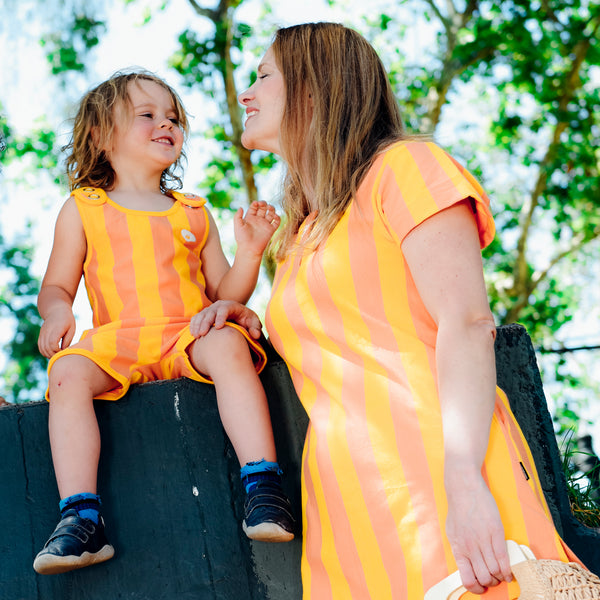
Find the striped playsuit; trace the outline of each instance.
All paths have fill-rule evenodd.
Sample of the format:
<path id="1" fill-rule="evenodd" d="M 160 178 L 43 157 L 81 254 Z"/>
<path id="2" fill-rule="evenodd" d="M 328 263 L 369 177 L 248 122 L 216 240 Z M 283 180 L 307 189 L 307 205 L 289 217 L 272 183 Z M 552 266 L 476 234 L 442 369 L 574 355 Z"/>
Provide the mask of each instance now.
<path id="1" fill-rule="evenodd" d="M 83 268 L 86 287 L 93 314 L 93 328 L 84 332 L 79 342 L 55 354 L 49 362 L 49 372 L 57 359 L 67 354 L 79 354 L 89 358 L 119 382 L 119 386 L 98 398 L 114 400 L 123 396 L 131 384 L 182 377 L 210 383 L 209 379 L 196 372 L 188 358 L 186 349 L 195 339 L 189 331 L 189 323 L 192 316 L 211 303 L 206 295 L 200 255 L 207 239 L 209 226 L 204 200 L 192 194 L 172 193 L 175 201 L 167 211 L 159 212 L 131 210 L 114 203 L 103 190 L 95 188 L 80 188 L 72 192 L 81 217 L 87 244 L 87 250 Z M 264 350 L 240 327 L 229 322 L 247 338 L 258 373 L 263 369 L 266 359 Z"/>
<path id="2" fill-rule="evenodd" d="M 315 252 L 296 250 L 278 268 L 266 321 L 272 343 L 287 362 L 297 392 L 310 418 L 302 462 L 303 555 L 301 568 L 305 600 L 423 600 L 424 592 L 457 568 L 445 532 L 447 506 L 443 478 L 442 424 L 436 385 L 436 326 L 420 299 L 402 253 L 401 242 L 414 227 L 436 213 L 464 199 L 472 197 L 482 247 L 490 243 L 495 231 L 487 197 L 475 179 L 437 146 L 425 141 L 397 143 L 376 159 L 359 188 L 357 196 L 324 244 Z M 498 389 L 488 449 L 483 471 L 500 510 L 507 537 L 528 545 L 539 558 L 574 558 L 555 532 L 529 451 L 503 392 Z M 483 597 L 492 600 L 505 600 L 518 597 L 517 583 L 491 588 Z"/>

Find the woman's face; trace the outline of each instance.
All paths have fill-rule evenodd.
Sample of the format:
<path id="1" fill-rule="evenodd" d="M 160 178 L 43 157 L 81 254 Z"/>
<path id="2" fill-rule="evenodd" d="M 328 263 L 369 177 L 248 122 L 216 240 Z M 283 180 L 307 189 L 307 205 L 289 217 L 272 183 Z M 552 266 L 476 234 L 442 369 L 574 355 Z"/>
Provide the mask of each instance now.
<path id="1" fill-rule="evenodd" d="M 275 153 L 280 155 L 280 128 L 285 106 L 285 85 L 283 76 L 276 63 L 272 49 L 270 47 L 265 54 L 258 68 L 258 74 L 255 83 L 239 95 L 238 101 L 246 107 L 246 114 L 245 129 L 241 137 L 242 143 L 247 149 L 258 149 Z"/>

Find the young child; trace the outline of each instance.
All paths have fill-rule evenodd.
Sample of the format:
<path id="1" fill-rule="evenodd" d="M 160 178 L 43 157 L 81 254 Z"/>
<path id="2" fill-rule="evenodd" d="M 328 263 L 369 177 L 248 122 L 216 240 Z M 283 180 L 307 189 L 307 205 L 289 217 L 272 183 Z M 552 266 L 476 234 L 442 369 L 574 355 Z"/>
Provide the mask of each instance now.
<path id="1" fill-rule="evenodd" d="M 231 267 L 223 252 L 216 226 L 201 197 L 172 191 L 182 183 L 176 174 L 189 124 L 179 97 L 164 81 L 145 71 L 116 74 L 83 97 L 75 122 L 66 165 L 72 193 L 60 211 L 56 224 L 54 242 L 37 305 L 44 321 L 39 338 L 40 352 L 49 359 L 49 430 L 53 461 L 60 497 L 61 521 L 33 563 L 36 571 L 43 574 L 63 572 L 111 559 L 115 551 L 106 539 L 96 487 L 100 440 L 92 399 L 116 400 L 124 395 L 131 384 L 183 376 L 215 385 L 220 417 L 242 467 L 241 474 L 247 493 L 243 527 L 249 538 L 266 541 L 291 541 L 293 521 L 288 500 L 282 490 L 266 397 L 258 375 L 265 362 L 265 352 L 254 339 L 260 336 L 260 321 L 244 306 L 256 284 L 264 249 L 281 221 L 269 204 L 254 201 L 245 216 L 240 208 L 233 222 L 238 251 Z M 93 315 L 93 328 L 84 332 L 79 342 L 71 346 L 76 326 L 71 306 L 83 273 Z M 201 311 L 212 303 L 211 312 L 238 302 L 239 325 L 228 322 L 205 330 Z"/>

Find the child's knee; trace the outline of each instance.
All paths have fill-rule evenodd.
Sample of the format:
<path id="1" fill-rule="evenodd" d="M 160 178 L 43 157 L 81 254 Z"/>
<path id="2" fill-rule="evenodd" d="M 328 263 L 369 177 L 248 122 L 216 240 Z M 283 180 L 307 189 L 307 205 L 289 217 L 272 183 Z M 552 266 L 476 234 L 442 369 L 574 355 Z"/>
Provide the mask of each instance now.
<path id="1" fill-rule="evenodd" d="M 232 356 L 236 353 L 240 353 L 247 354 L 249 351 L 247 340 L 241 332 L 235 328 L 228 326 L 219 329 L 214 329 L 215 339 L 215 346 Z"/>
<path id="2" fill-rule="evenodd" d="M 78 355 L 72 355 L 68 354 L 60 357 L 53 363 L 48 375 L 48 379 L 50 396 L 57 391 L 83 387 L 93 387 L 95 382 L 95 378 L 103 374 L 95 363 L 86 357 Z"/>
<path id="3" fill-rule="evenodd" d="M 72 355 L 66 355 L 55 360 L 48 374 L 48 378 L 50 387 L 62 385 L 64 382 L 69 380 L 76 376 L 76 365 Z"/>
<path id="4" fill-rule="evenodd" d="M 199 368 L 200 372 L 207 373 L 211 376 L 214 369 L 227 368 L 229 369 L 238 365 L 252 361 L 250 350 L 246 339 L 242 333 L 233 327 L 226 326 L 221 329 L 211 329 L 208 335 L 198 340 L 200 344 L 196 343 L 189 354 L 195 367 Z"/>

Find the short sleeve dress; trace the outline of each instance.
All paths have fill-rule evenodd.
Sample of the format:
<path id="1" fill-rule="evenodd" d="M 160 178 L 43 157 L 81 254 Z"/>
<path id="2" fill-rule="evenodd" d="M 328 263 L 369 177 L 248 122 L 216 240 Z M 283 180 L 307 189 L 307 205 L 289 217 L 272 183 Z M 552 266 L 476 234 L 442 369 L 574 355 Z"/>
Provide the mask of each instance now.
<path id="1" fill-rule="evenodd" d="M 315 251 L 295 250 L 278 267 L 265 321 L 272 343 L 288 364 L 296 391 L 310 418 L 302 461 L 303 552 L 302 564 L 303 598 L 315 600 L 422 600 L 427 589 L 457 569 L 445 532 L 447 503 L 443 482 L 442 425 L 436 383 L 436 325 L 421 301 L 402 253 L 401 242 L 410 231 L 432 215 L 470 197 L 483 248 L 495 237 L 488 199 L 477 181 L 442 149 L 430 142 L 408 141 L 395 144 L 378 156 L 361 184 L 355 198 L 327 240 Z M 498 504 L 508 538 L 529 546 L 538 557 L 577 560 L 554 529 L 529 450 L 502 391 L 498 389 L 483 473 Z M 519 597 L 516 582 L 491 588 L 483 597 L 490 600 L 506 600 Z"/>

